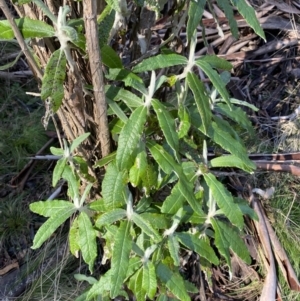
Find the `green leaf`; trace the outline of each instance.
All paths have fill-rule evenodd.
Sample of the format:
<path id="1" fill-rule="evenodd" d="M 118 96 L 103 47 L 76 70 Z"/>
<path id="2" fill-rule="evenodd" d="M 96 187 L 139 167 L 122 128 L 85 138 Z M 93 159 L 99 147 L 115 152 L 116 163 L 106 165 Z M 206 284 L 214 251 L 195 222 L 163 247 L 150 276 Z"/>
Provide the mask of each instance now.
<path id="1" fill-rule="evenodd" d="M 110 108 L 113 112 L 119 119 L 125 123 L 128 121 L 128 118 L 124 112 L 119 106 L 117 103 L 107 97 L 106 96 L 106 100 Z"/>
<path id="2" fill-rule="evenodd" d="M 92 285 L 97 283 L 97 281 L 94 277 L 90 277 L 83 274 L 74 274 L 74 278 L 79 281 L 84 281 L 88 282 L 91 286 Z"/>
<path id="3" fill-rule="evenodd" d="M 238 39 L 239 35 L 238 30 L 238 26 L 234 16 L 234 14 L 232 6 L 230 4 L 229 0 L 217 0 L 217 3 L 219 7 L 223 10 L 227 18 L 232 35 L 237 39 Z"/>
<path id="4" fill-rule="evenodd" d="M 94 201 L 88 205 L 89 209 L 100 212 L 106 212 L 106 208 L 104 202 L 104 200 L 103 199 L 99 199 L 95 201 Z"/>
<path id="5" fill-rule="evenodd" d="M 117 167 L 121 170 L 127 169 L 131 167 L 133 159 L 133 153 L 137 146 L 139 140 L 140 140 L 142 133 L 144 129 L 144 124 L 146 121 L 147 113 L 147 109 L 144 105 L 136 109 L 131 115 L 129 119 L 123 128 L 120 134 L 118 142 L 118 147 L 116 157 L 116 161 Z"/>
<path id="6" fill-rule="evenodd" d="M 199 114 L 200 114 L 204 131 L 204 134 L 206 134 L 208 130 L 209 126 L 211 122 L 211 115 L 210 101 L 209 97 L 206 92 L 206 89 L 203 83 L 198 79 L 196 75 L 189 72 L 187 76 L 187 81 L 189 86 L 193 93 Z"/>
<path id="7" fill-rule="evenodd" d="M 157 281 L 156 277 L 155 268 L 152 262 L 148 261 L 143 267 L 143 271 L 142 286 L 143 289 L 151 300 L 154 298 L 157 288 Z"/>
<path id="8" fill-rule="evenodd" d="M 78 218 L 79 238 L 79 242 L 78 242 L 82 253 L 83 259 L 89 266 L 89 269 L 91 273 L 93 272 L 93 268 L 95 260 L 97 256 L 96 234 L 96 233 L 93 227 L 90 219 L 86 213 L 85 212 L 81 212 Z"/>
<path id="9" fill-rule="evenodd" d="M 169 227 L 169 221 L 168 217 L 164 214 L 155 213 L 151 212 L 145 212 L 140 214 L 140 216 L 146 220 L 148 220 L 154 228 L 159 229 L 165 229 Z"/>
<path id="10" fill-rule="evenodd" d="M 247 248 L 244 242 L 241 238 L 241 235 L 237 229 L 229 226 L 228 224 L 220 221 L 216 219 L 212 218 L 211 223 L 215 232 L 215 244 L 219 250 L 220 254 L 222 254 L 226 260 L 227 263 L 231 268 L 231 264 L 229 248 L 234 252 L 242 259 L 249 264 L 251 263 L 251 259 Z"/>
<path id="11" fill-rule="evenodd" d="M 217 69 L 227 70 L 230 71 L 233 67 L 233 65 L 229 62 L 226 60 L 215 55 L 206 55 L 202 57 L 199 60 L 207 62 L 212 68 Z M 230 77 L 230 74 L 229 75 Z"/>
<path id="12" fill-rule="evenodd" d="M 35 38 L 51 37 L 55 36 L 55 31 L 53 27 L 42 21 L 38 20 L 33 20 L 29 18 L 25 17 L 26 18 L 16 19 L 14 20 L 16 23 L 22 34 L 25 39 L 30 38 L 32 38 L 37 37 Z M 13 39 L 15 36 L 10 24 L 7 20 L 3 20 L 1 21 L 0 22 L 0 39 Z"/>
<path id="13" fill-rule="evenodd" d="M 67 159 L 65 158 L 60 158 L 56 163 L 55 167 L 53 171 L 52 180 L 52 185 L 54 188 L 60 179 L 65 168 L 67 163 Z"/>
<path id="14" fill-rule="evenodd" d="M 145 59 L 140 63 L 133 68 L 132 71 L 136 73 L 140 73 L 142 72 L 155 70 L 178 65 L 186 65 L 188 61 L 187 58 L 181 55 L 175 54 L 159 54 L 159 55 Z"/>
<path id="15" fill-rule="evenodd" d="M 266 41 L 265 35 L 256 16 L 255 11 L 252 7 L 247 4 L 245 0 L 231 0 L 231 3 L 237 8 L 239 12 L 244 18 L 248 24 L 252 27 L 256 34 L 257 34 Z"/>
<path id="16" fill-rule="evenodd" d="M 196 29 L 199 24 L 203 14 L 205 5 L 206 5 L 206 0 L 200 0 L 198 1 L 192 0 L 190 3 L 188 11 L 187 33 L 187 37 L 188 41 L 190 41 Z"/>
<path id="17" fill-rule="evenodd" d="M 123 68 L 122 62 L 120 58 L 114 50 L 108 45 L 103 45 L 101 48 L 101 55 L 102 61 L 104 65 L 110 68 Z"/>
<path id="18" fill-rule="evenodd" d="M 129 284 L 129 288 L 134 294 L 135 299 L 138 301 L 144 301 L 147 293 L 143 288 L 143 268 L 140 268 L 130 279 Z"/>
<path id="19" fill-rule="evenodd" d="M 213 264 L 217 265 L 219 264 L 219 260 L 215 253 L 213 249 L 209 244 L 209 243 L 206 239 L 197 237 L 197 236 L 190 233 L 183 232 L 181 233 L 176 233 L 176 238 L 177 236 L 179 240 L 181 244 L 182 244 L 189 249 L 199 254 L 199 256 L 203 257 Z"/>
<path id="20" fill-rule="evenodd" d="M 238 205 L 235 203 L 231 194 L 224 186 L 221 182 L 219 182 L 213 174 L 209 173 L 208 174 L 204 174 L 204 177 L 205 181 L 209 187 L 213 197 L 222 211 L 231 222 L 235 225 L 241 229 L 244 225 L 244 221 L 242 213 Z"/>
<path id="21" fill-rule="evenodd" d="M 146 172 L 148 164 L 147 161 L 147 155 L 145 150 L 143 149 L 142 148 L 138 154 L 137 154 L 134 165 L 131 168 L 129 174 L 129 180 L 133 187 L 136 187 L 141 183 L 143 174 Z"/>
<path id="22" fill-rule="evenodd" d="M 156 242 L 158 242 L 162 239 L 161 238 L 159 234 L 153 227 L 149 221 L 145 218 L 145 216 L 140 215 L 134 212 L 131 217 L 133 222 L 144 232 L 149 236 Z"/>
<path id="23" fill-rule="evenodd" d="M 41 99 L 45 100 L 49 97 L 51 97 L 52 109 L 56 112 L 59 108 L 62 102 L 64 95 L 64 89 L 63 84 L 65 79 L 66 73 L 66 66 L 67 60 L 64 51 L 58 48 L 51 56 L 46 66 L 45 73 L 42 80 Z"/>
<path id="24" fill-rule="evenodd" d="M 49 217 L 56 214 L 58 211 L 65 210 L 69 210 L 76 209 L 73 203 L 67 201 L 59 200 L 51 200 L 47 201 L 41 201 L 35 202 L 30 204 L 30 209 L 31 211 L 46 217 Z"/>
<path id="25" fill-rule="evenodd" d="M 155 99 L 153 99 L 151 103 L 156 113 L 159 123 L 161 129 L 167 142 L 174 152 L 174 154 L 178 161 L 179 161 L 179 157 L 178 153 L 179 147 L 179 142 L 178 135 L 175 128 L 175 120 L 167 110 L 165 106 L 159 101 Z"/>
<path id="26" fill-rule="evenodd" d="M 64 152 L 64 150 L 60 148 L 52 147 L 50 147 L 50 152 L 54 155 L 59 156 L 63 156 Z"/>
<path id="27" fill-rule="evenodd" d="M 170 154 L 166 152 L 164 148 L 160 145 L 152 141 L 147 141 L 147 144 L 146 144 L 155 160 L 159 165 L 164 172 L 169 175 L 173 172 L 174 172 L 178 175 L 180 172 L 180 166 L 173 158 Z"/>
<path id="28" fill-rule="evenodd" d="M 96 227 L 100 228 L 104 226 L 104 225 L 108 225 L 122 219 L 126 216 L 126 210 L 117 208 L 118 209 L 116 209 L 106 212 L 103 214 L 96 220 L 95 225 Z"/>
<path id="29" fill-rule="evenodd" d="M 61 211 L 57 211 L 57 213 L 53 215 L 40 227 L 34 238 L 32 249 L 36 249 L 40 247 L 55 231 L 58 227 L 64 223 L 76 210 L 77 209 L 73 206 L 72 208 L 60 210 Z"/>
<path id="30" fill-rule="evenodd" d="M 98 26 L 99 40 L 100 48 L 104 47 L 103 46 L 108 44 L 109 40 L 110 33 L 114 23 L 116 11 L 109 5 L 106 5 L 104 9 L 98 17 L 97 20 Z"/>
<path id="31" fill-rule="evenodd" d="M 180 266 L 179 248 L 179 245 L 178 238 L 172 234 L 168 236 L 168 242 L 167 240 L 168 245 L 168 248 L 171 256 L 174 262 L 175 267 L 176 266 Z"/>
<path id="32" fill-rule="evenodd" d="M 211 81 L 213 85 L 223 98 L 230 107 L 231 105 L 228 93 L 226 89 L 226 85 L 225 84 L 218 73 L 213 69 L 209 63 L 205 61 L 201 58 L 195 60 L 195 64 L 202 69 L 207 76 L 208 76 Z"/>
<path id="33" fill-rule="evenodd" d="M 79 240 L 78 220 L 78 217 L 76 217 L 73 221 L 69 231 L 69 246 L 71 254 L 72 254 L 76 257 L 78 257 L 78 253 L 80 249 Z"/>
<path id="34" fill-rule="evenodd" d="M 120 207 L 126 203 L 124 197 L 125 190 L 127 179 L 127 171 L 119 171 L 116 166 L 115 162 L 112 162 L 108 165 L 105 176 L 102 183 L 102 193 L 105 205 L 108 210 L 114 209 Z"/>
<path id="35" fill-rule="evenodd" d="M 100 168 L 108 164 L 115 159 L 116 155 L 116 152 L 113 152 L 108 155 L 102 158 L 96 162 L 94 166 L 95 168 L 98 167 Z"/>
<path id="36" fill-rule="evenodd" d="M 217 105 L 216 103 L 214 110 L 219 113 L 228 117 L 239 124 L 240 125 L 249 132 L 250 136 L 254 134 L 254 130 L 252 124 L 244 110 L 238 107 L 232 106 L 231 109 L 225 104 L 219 103 Z"/>
<path id="37" fill-rule="evenodd" d="M 221 146 L 221 147 L 242 160 L 244 163 L 244 168 L 242 169 L 250 171 L 255 170 L 256 166 L 254 164 L 248 157 L 247 153 L 246 148 L 229 134 L 218 126 L 215 122 L 212 122 L 210 127 L 209 129 L 208 136 L 215 142 Z"/>
<path id="38" fill-rule="evenodd" d="M 153 164 L 147 164 L 145 171 L 143 172 L 141 176 L 142 184 L 143 188 L 142 188 L 145 193 L 146 198 L 147 197 L 150 196 L 150 192 L 156 187 L 158 174 L 156 169 Z"/>
<path id="39" fill-rule="evenodd" d="M 106 96 L 111 99 L 115 101 L 122 101 L 130 108 L 135 108 L 143 105 L 143 103 L 142 99 L 135 94 L 129 91 L 119 87 L 116 87 L 107 85 L 106 87 L 105 85 Z"/>
<path id="40" fill-rule="evenodd" d="M 247 172 L 249 172 L 249 168 L 245 168 L 245 165 L 243 161 L 239 158 L 233 155 L 222 155 L 224 156 L 217 157 L 211 160 L 210 163 L 211 167 L 232 167 L 239 168 L 246 171 Z"/>
<path id="41" fill-rule="evenodd" d="M 184 282 L 180 274 L 172 271 L 167 266 L 162 263 L 159 263 L 156 270 L 157 274 L 157 275 L 160 279 L 166 286 L 179 300 L 184 301 L 189 301 L 191 300 L 185 288 Z"/>
<path id="42" fill-rule="evenodd" d="M 177 211 L 182 207 L 185 200 L 185 198 L 184 196 L 179 189 L 179 184 L 177 183 L 172 189 L 171 194 L 165 199 L 161 208 L 161 212 L 167 214 L 176 214 Z"/>
<path id="43" fill-rule="evenodd" d="M 73 153 L 76 148 L 85 140 L 89 137 L 90 133 L 85 133 L 81 135 L 74 139 L 70 146 L 70 153 Z"/>
<path id="44" fill-rule="evenodd" d="M 114 245 L 111 263 L 111 271 L 112 269 L 111 280 L 112 285 L 111 287 L 110 294 L 111 298 L 117 297 L 120 291 L 122 285 L 125 279 L 127 271 L 129 264 L 129 257 L 132 243 L 132 239 L 130 235 L 130 231 L 131 223 L 127 221 L 123 222 L 122 221 L 115 237 Z"/>
<path id="45" fill-rule="evenodd" d="M 78 177 L 74 173 L 69 165 L 66 165 L 63 172 L 62 177 L 63 178 L 67 180 L 68 184 L 68 195 L 74 200 L 75 198 L 79 198 L 79 181 Z"/>
<path id="46" fill-rule="evenodd" d="M 259 109 L 253 105 L 245 101 L 239 100 L 234 98 L 230 98 L 230 102 L 233 104 L 242 105 L 240 106 L 245 106 L 256 112 L 260 110 Z M 223 101 L 222 99 L 219 101 Z"/>
<path id="47" fill-rule="evenodd" d="M 189 130 L 191 126 L 191 123 L 189 113 L 187 109 L 185 107 L 181 106 L 180 107 L 178 111 L 178 115 L 180 119 L 180 121 L 178 133 L 178 138 L 182 138 L 187 135 Z"/>

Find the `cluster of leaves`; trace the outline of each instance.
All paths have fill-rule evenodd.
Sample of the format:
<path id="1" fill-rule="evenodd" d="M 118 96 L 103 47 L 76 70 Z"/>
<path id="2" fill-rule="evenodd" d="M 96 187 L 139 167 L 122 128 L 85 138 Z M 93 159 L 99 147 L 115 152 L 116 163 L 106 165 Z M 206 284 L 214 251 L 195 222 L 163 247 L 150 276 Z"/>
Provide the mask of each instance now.
<path id="1" fill-rule="evenodd" d="M 87 166 L 81 158 L 73 156 L 74 150 L 88 135 L 83 135 L 74 140 L 70 147 L 66 144 L 64 150 L 52 149 L 53 154 L 60 157 L 53 174 L 53 186 L 62 176 L 69 184 L 68 192 L 72 202 L 61 200 L 42 201 L 31 204 L 30 210 L 49 218 L 36 234 L 33 248 L 39 248 L 60 225 L 75 214 L 69 233 L 70 251 L 77 256 L 80 250 L 92 273 L 97 253 L 97 235 L 105 241 L 103 261 L 110 259 L 111 267 L 99 280 L 81 275 L 76 278 L 89 281 L 93 286 L 77 300 L 90 300 L 97 296 L 108 299 L 122 295 L 129 297 L 125 286 L 133 292 L 137 300 L 154 299 L 159 291 L 159 300 L 167 300 L 170 294 L 180 300 L 190 300 L 189 293 L 197 293 L 197 288 L 183 278 L 180 272 L 180 255 L 185 248 L 198 254 L 204 269 L 217 265 L 222 256 L 231 269 L 230 251 L 234 252 L 246 262 L 250 264 L 250 256 L 242 239 L 245 214 L 256 219 L 252 209 L 240 199 L 234 197 L 214 175 L 213 168 L 226 167 L 238 168 L 251 173 L 256 167 L 248 158 L 245 146 L 229 120 L 250 132 L 252 131 L 251 124 L 240 105 L 248 105 L 230 98 L 226 88 L 230 75 L 231 64 L 215 56 L 205 56 L 195 60 L 196 28 L 201 19 L 206 1 L 191 2 L 188 11 L 187 34 L 190 52 L 188 58 L 163 48 L 159 55 L 147 59 L 129 70 L 124 68 L 116 53 L 104 43 L 102 53 L 105 64 L 109 67 L 107 78 L 111 84 L 106 86 L 106 97 L 113 117 L 110 123 L 111 132 L 118 145 L 115 152 L 97 162 L 94 167 L 106 166 L 106 172 L 102 184 L 102 199 L 86 204 L 85 200 L 92 185 L 88 184 L 80 197 L 79 186 L 93 179 L 87 177 Z M 62 48 L 54 52 L 46 68 L 41 95 L 45 99 L 51 96 L 54 112 L 62 102 L 66 63 L 74 64 L 68 53 L 69 41 L 84 51 L 84 36 L 73 27 L 74 20 L 66 21 L 67 8 L 63 7 L 56 21 L 57 29 L 38 21 L 26 19 L 16 21 L 25 37 L 58 36 Z M 243 1 L 231 1 L 259 35 L 263 35 L 252 9 Z M 176 92 L 176 101 L 169 102 L 159 99 L 159 90 L 168 85 Z M 208 161 L 207 145 L 216 144 L 228 153 Z M 180 74 L 156 76 L 156 70 L 177 66 Z M 112 12 L 117 9 L 111 3 L 98 22 L 111 22 Z M 200 68 L 211 82 L 213 87 L 209 90 L 194 71 Z M 232 15 L 232 8 L 229 1 L 218 1 L 228 17 Z M 9 25 L 3 21 L 0 25 L 0 32 L 7 37 L 11 35 Z M 231 22 L 232 32 L 236 34 L 236 24 Z"/>

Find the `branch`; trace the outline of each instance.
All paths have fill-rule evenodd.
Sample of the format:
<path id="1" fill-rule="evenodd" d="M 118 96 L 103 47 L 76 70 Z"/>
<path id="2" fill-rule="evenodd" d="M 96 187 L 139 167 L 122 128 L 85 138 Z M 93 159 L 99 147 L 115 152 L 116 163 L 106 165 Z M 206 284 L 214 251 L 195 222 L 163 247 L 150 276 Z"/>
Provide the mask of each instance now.
<path id="1" fill-rule="evenodd" d="M 96 19 L 97 15 L 97 5 L 96 1 L 85 0 L 83 1 L 84 13 L 84 18 L 86 35 L 87 53 L 89 58 L 95 102 L 96 102 L 96 120 L 98 127 L 99 141 L 100 139 L 101 147 L 102 157 L 104 157 L 110 153 L 110 135 L 108 126 L 107 113 L 107 107 L 104 88 L 104 82 L 102 70 L 102 63 L 99 42 L 97 23 Z"/>

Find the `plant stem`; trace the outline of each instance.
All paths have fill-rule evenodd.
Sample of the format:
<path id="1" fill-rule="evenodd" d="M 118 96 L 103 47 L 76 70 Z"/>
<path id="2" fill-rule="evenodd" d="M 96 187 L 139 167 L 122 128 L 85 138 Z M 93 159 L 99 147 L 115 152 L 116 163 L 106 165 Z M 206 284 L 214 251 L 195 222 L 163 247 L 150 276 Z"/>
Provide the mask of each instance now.
<path id="1" fill-rule="evenodd" d="M 96 105 L 96 116 L 95 120 L 98 126 L 98 137 L 101 143 L 101 147 L 102 157 L 107 156 L 110 152 L 110 135 L 108 126 L 107 113 L 107 105 L 105 95 L 103 74 L 102 71 L 102 63 L 99 42 L 98 29 L 96 18 L 97 20 L 97 5 L 96 1 L 85 0 L 83 1 L 84 13 L 84 17 L 86 36 L 87 52 L 89 59 L 90 66 L 92 77 L 92 81 L 94 94 Z"/>

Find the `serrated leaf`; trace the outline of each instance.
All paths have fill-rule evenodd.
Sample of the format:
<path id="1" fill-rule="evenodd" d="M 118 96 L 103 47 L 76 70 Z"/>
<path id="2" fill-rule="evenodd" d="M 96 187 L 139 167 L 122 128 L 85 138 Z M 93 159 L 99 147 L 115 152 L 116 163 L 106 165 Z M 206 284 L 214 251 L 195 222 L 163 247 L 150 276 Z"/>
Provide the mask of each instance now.
<path id="1" fill-rule="evenodd" d="M 55 187 L 58 182 L 62 176 L 62 175 L 67 163 L 67 159 L 65 158 L 60 158 L 56 163 L 55 167 L 53 171 L 52 180 L 52 186 Z"/>
<path id="2" fill-rule="evenodd" d="M 202 69 L 204 73 L 208 76 L 211 81 L 213 85 L 226 102 L 230 107 L 231 105 L 229 98 L 229 95 L 227 91 L 225 83 L 223 81 L 218 73 L 213 69 L 209 63 L 200 58 L 195 60 L 195 64 Z"/>
<path id="3" fill-rule="evenodd" d="M 199 24 L 203 14 L 205 5 L 206 5 L 206 0 L 200 0 L 198 1 L 192 0 L 189 5 L 188 13 L 187 32 L 187 37 L 188 41 L 190 41 L 194 32 Z"/>
<path id="4" fill-rule="evenodd" d="M 180 107 L 178 111 L 178 115 L 180 119 L 180 122 L 178 132 L 178 138 L 182 138 L 187 135 L 189 130 L 191 126 L 191 123 L 189 113 L 187 109 L 185 107 L 181 106 Z"/>
<path id="5" fill-rule="evenodd" d="M 76 148 L 85 140 L 89 137 L 90 133 L 84 133 L 73 140 L 70 146 L 70 152 L 73 153 Z"/>
<path id="6" fill-rule="evenodd" d="M 126 203 L 124 197 L 125 188 L 127 180 L 127 171 L 119 171 L 116 166 L 115 162 L 112 162 L 108 165 L 105 176 L 102 183 L 102 193 L 105 205 L 108 210 L 114 209 L 120 207 Z"/>
<path id="7" fill-rule="evenodd" d="M 106 208 L 104 202 L 104 200 L 103 199 L 99 199 L 95 201 L 94 201 L 88 205 L 89 207 L 89 209 L 100 212 L 106 212 Z"/>
<path id="8" fill-rule="evenodd" d="M 135 108 L 143 105 L 143 103 L 142 99 L 135 94 L 129 91 L 119 87 L 116 87 L 107 85 L 106 87 L 105 85 L 106 96 L 111 99 L 115 101 L 122 101 L 130 108 Z"/>
<path id="9" fill-rule="evenodd" d="M 211 167 L 230 167 L 239 168 L 246 171 L 247 172 L 249 172 L 249 168 L 245 168 L 245 165 L 243 161 L 239 158 L 233 155 L 222 155 L 224 156 L 217 157 L 211 160 L 210 163 Z"/>
<path id="10" fill-rule="evenodd" d="M 217 0 L 218 5 L 224 12 L 227 18 L 232 35 L 237 39 L 239 35 L 238 32 L 238 26 L 234 16 L 233 9 L 231 5 L 230 4 L 229 0 Z"/>
<path id="11" fill-rule="evenodd" d="M 146 144 L 155 160 L 166 174 L 170 174 L 174 172 L 178 175 L 179 172 L 180 174 L 180 166 L 173 158 L 170 154 L 168 154 L 162 146 L 152 141 L 147 141 L 147 143 Z"/>
<path id="12" fill-rule="evenodd" d="M 147 293 L 143 288 L 143 268 L 141 268 L 130 278 L 129 285 L 129 289 L 134 293 L 134 297 L 135 297 L 137 301 L 144 301 Z"/>
<path id="13" fill-rule="evenodd" d="M 175 128 L 175 120 L 167 110 L 165 106 L 159 101 L 155 99 L 153 99 L 151 103 L 156 113 L 160 127 L 160 128 L 163 132 L 165 138 L 167 142 L 174 152 L 174 154 L 178 161 L 179 161 L 179 157 L 178 153 L 179 147 L 179 142 L 178 135 Z"/>
<path id="14" fill-rule="evenodd" d="M 25 39 L 30 38 L 32 38 L 37 37 L 35 38 L 51 37 L 55 36 L 55 31 L 53 27 L 44 22 L 39 20 L 35 20 L 25 17 L 26 18 L 14 19 L 16 23 L 22 34 Z M 1 21 L 0 22 L 0 39 L 13 39 L 15 36 L 10 24 L 7 20 L 3 20 Z"/>
<path id="15" fill-rule="evenodd" d="M 97 19 L 98 27 L 99 38 L 99 42 L 100 48 L 108 44 L 109 40 L 110 33 L 114 23 L 116 11 L 109 5 L 106 5 L 104 9 L 101 13 Z"/>
<path id="16" fill-rule="evenodd" d="M 144 129 L 144 124 L 146 121 L 147 113 L 147 109 L 144 105 L 136 109 L 131 115 L 129 119 L 123 128 L 120 134 L 118 142 L 118 147 L 116 157 L 116 163 L 119 170 L 123 170 L 131 167 L 133 159 L 132 156 L 133 152 L 136 148 L 139 140 L 140 140 L 142 133 Z"/>
<path id="17" fill-rule="evenodd" d="M 112 286 L 111 287 L 110 294 L 111 298 L 115 298 L 119 293 L 122 285 L 125 279 L 127 271 L 129 264 L 129 257 L 132 243 L 132 239 L 130 235 L 130 231 L 131 223 L 127 221 L 121 223 L 116 234 L 114 244 L 112 257 L 111 264 L 111 268 L 112 272 L 111 277 Z"/>
<path id="18" fill-rule="evenodd" d="M 66 73 L 66 66 L 67 60 L 64 51 L 58 48 L 51 56 L 46 66 L 45 73 L 42 80 L 41 99 L 45 100 L 49 97 L 51 97 L 51 102 L 53 111 L 56 112 L 59 108 L 62 102 L 64 95 L 64 89 L 63 84 L 65 79 Z"/>
<path id="19" fill-rule="evenodd" d="M 179 245 L 178 238 L 172 234 L 168 236 L 168 240 L 167 242 L 169 251 L 172 258 L 175 266 L 180 266 L 179 248 Z"/>
<path id="20" fill-rule="evenodd" d="M 30 210 L 36 213 L 46 217 L 49 217 L 56 214 L 58 212 L 56 211 L 65 210 L 69 210 L 76 209 L 73 203 L 67 201 L 59 200 L 50 200 L 48 201 L 41 201 L 35 202 L 30 204 Z"/>
<path id="21" fill-rule="evenodd" d="M 68 194 L 74 201 L 74 199 L 79 197 L 79 181 L 78 177 L 74 173 L 69 165 L 66 165 L 63 172 L 62 177 L 63 178 L 67 180 L 68 184 Z"/>
<path id="22" fill-rule="evenodd" d="M 164 229 L 168 228 L 169 224 L 169 220 L 166 215 L 157 213 L 149 212 L 145 212 L 140 214 L 142 218 L 149 221 L 152 225 L 154 227 L 157 229 Z"/>
<path id="23" fill-rule="evenodd" d="M 199 114 L 200 114 L 204 131 L 205 135 L 207 133 L 209 126 L 211 122 L 211 115 L 210 101 L 208 96 L 206 92 L 206 89 L 203 83 L 199 80 L 195 74 L 189 72 L 187 76 L 187 81 L 190 88 L 192 90 Z"/>
<path id="24" fill-rule="evenodd" d="M 208 132 L 208 136 L 216 143 L 218 144 L 224 149 L 241 159 L 244 163 L 244 170 L 246 169 L 249 171 L 255 170 L 256 166 L 254 164 L 248 157 L 246 149 L 242 144 L 235 139 L 229 134 L 225 131 L 220 128 L 215 122 L 212 122 Z"/>
<path id="25" fill-rule="evenodd" d="M 165 199 L 161 208 L 161 212 L 167 214 L 176 214 L 177 211 L 182 207 L 185 200 L 185 198 L 180 191 L 178 186 L 179 186 L 178 182 L 172 189 L 171 194 Z"/>
<path id="26" fill-rule="evenodd" d="M 126 210 L 117 208 L 118 209 L 116 209 L 106 212 L 103 214 L 96 220 L 95 225 L 96 227 L 100 228 L 105 225 L 108 225 L 122 219 L 126 216 Z"/>
<path id="27" fill-rule="evenodd" d="M 226 60 L 215 55 L 206 55 L 200 58 L 199 59 L 199 60 L 207 62 L 212 68 L 226 70 L 230 71 L 233 67 L 233 65 L 229 62 Z"/>
<path id="28" fill-rule="evenodd" d="M 160 69 L 168 67 L 170 67 L 178 65 L 186 65 L 188 61 L 187 58 L 181 55 L 175 54 L 159 54 L 159 55 L 145 59 L 140 63 L 133 68 L 132 71 L 136 73 L 139 73 L 147 71 L 151 71 L 156 69 Z"/>
<path id="29" fill-rule="evenodd" d="M 220 253 L 223 255 L 227 263 L 231 268 L 231 264 L 229 248 L 234 252 L 242 259 L 247 263 L 250 264 L 251 260 L 248 249 L 243 241 L 240 236 L 240 232 L 227 224 L 216 219 L 212 218 L 211 223 L 215 232 L 215 243 Z"/>
<path id="30" fill-rule="evenodd" d="M 80 249 L 79 240 L 78 220 L 78 217 L 76 217 L 73 221 L 69 231 L 69 247 L 71 254 L 72 254 L 76 257 L 78 257 L 78 253 Z"/>
<path id="31" fill-rule="evenodd" d="M 78 218 L 79 237 L 79 241 L 78 243 L 80 247 L 84 261 L 88 264 L 90 272 L 92 273 L 95 260 L 97 256 L 96 234 L 90 219 L 86 213 L 85 212 L 81 212 Z"/>
<path id="32" fill-rule="evenodd" d="M 148 164 L 147 163 L 147 155 L 145 150 L 142 150 L 137 154 L 134 165 L 131 168 L 129 174 L 129 180 L 133 187 L 136 187 L 141 183 L 143 174 L 146 172 Z"/>
<path id="33" fill-rule="evenodd" d="M 159 263 L 156 270 L 157 274 L 157 275 L 160 279 L 166 286 L 179 300 L 184 301 L 189 301 L 191 300 L 189 296 L 186 291 L 185 287 L 184 282 L 180 274 L 172 271 L 167 266 L 162 263 Z"/>
<path id="34" fill-rule="evenodd" d="M 143 290 L 145 290 L 146 294 L 151 300 L 154 298 L 157 288 L 157 281 L 156 277 L 155 268 L 152 262 L 148 261 L 143 267 L 143 271 L 142 286 Z"/>
<path id="35" fill-rule="evenodd" d="M 186 247 L 193 251 L 197 253 L 202 257 L 203 257 L 213 264 L 217 265 L 219 264 L 219 260 L 215 253 L 213 249 L 206 240 L 198 237 L 190 233 L 183 232 L 181 233 L 176 233 L 176 235 L 181 243 Z"/>
<path id="36" fill-rule="evenodd" d="M 249 132 L 250 136 L 254 134 L 254 129 L 251 122 L 248 117 L 244 110 L 238 107 L 232 106 L 231 109 L 225 104 L 219 103 L 215 105 L 215 111 L 230 118 L 231 119 L 236 122 Z"/>
<path id="37" fill-rule="evenodd" d="M 256 34 L 257 34 L 266 41 L 265 35 L 262 29 L 256 16 L 254 8 L 248 5 L 245 0 L 231 0 L 231 3 L 237 8 L 239 12 L 245 19 L 248 24 L 252 27 Z"/>
<path id="38" fill-rule="evenodd" d="M 32 249 L 36 249 L 40 247 L 55 231 L 58 227 L 64 223 L 76 210 L 77 209 L 73 206 L 72 208 L 68 209 L 64 209 L 59 211 L 55 214 L 50 217 L 39 229 L 34 238 L 33 243 Z"/>
<path id="39" fill-rule="evenodd" d="M 122 62 L 120 58 L 114 50 L 110 46 L 106 44 L 101 47 L 101 55 L 102 61 L 104 65 L 110 68 L 123 68 Z"/>
<path id="40" fill-rule="evenodd" d="M 145 196 L 148 197 L 150 194 L 151 190 L 152 190 L 156 187 L 157 181 L 157 175 L 158 177 L 157 171 L 153 164 L 147 164 L 146 167 L 145 171 L 142 173 L 141 178 L 143 190 L 145 192 Z"/>
<path id="41" fill-rule="evenodd" d="M 259 109 L 253 105 L 245 101 L 239 100 L 234 98 L 230 98 L 230 102 L 233 104 L 242 105 L 240 106 L 245 106 L 256 112 L 260 110 Z"/>
<path id="42" fill-rule="evenodd" d="M 235 225 L 241 229 L 244 225 L 244 221 L 242 213 L 238 205 L 235 203 L 231 194 L 224 186 L 221 182 L 219 182 L 213 174 L 209 173 L 205 174 L 204 173 L 204 177 L 205 181 L 209 187 L 213 197 L 228 219 Z"/>
<path id="43" fill-rule="evenodd" d="M 132 215 L 132 221 L 145 233 L 152 238 L 155 242 L 159 242 L 161 239 L 160 235 L 159 234 L 153 227 L 149 221 L 145 218 L 145 216 L 140 215 L 134 212 Z"/>

